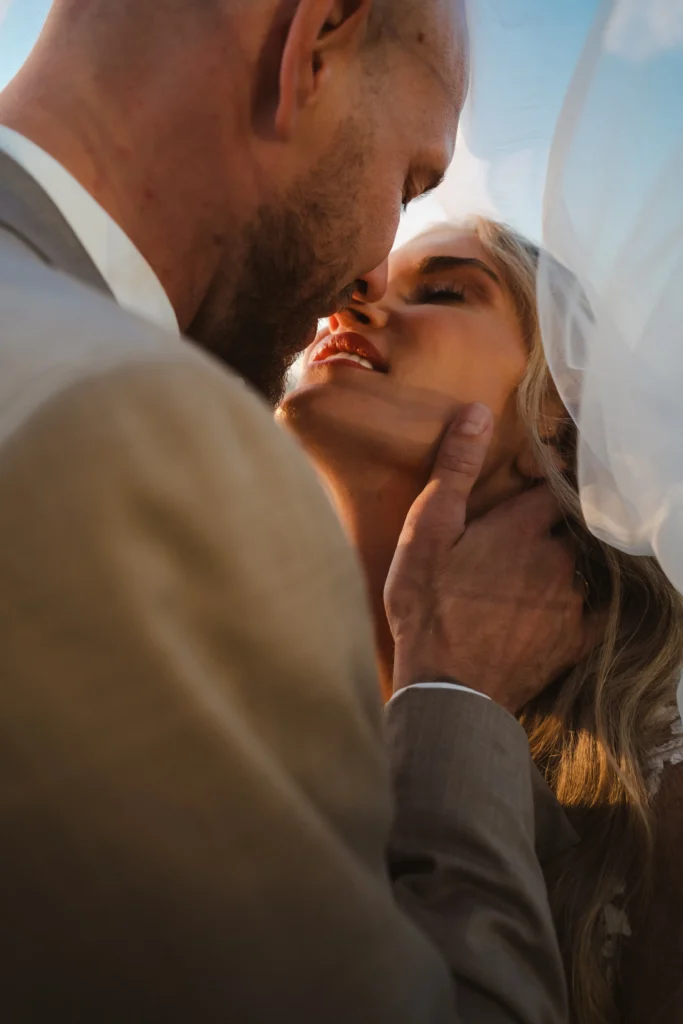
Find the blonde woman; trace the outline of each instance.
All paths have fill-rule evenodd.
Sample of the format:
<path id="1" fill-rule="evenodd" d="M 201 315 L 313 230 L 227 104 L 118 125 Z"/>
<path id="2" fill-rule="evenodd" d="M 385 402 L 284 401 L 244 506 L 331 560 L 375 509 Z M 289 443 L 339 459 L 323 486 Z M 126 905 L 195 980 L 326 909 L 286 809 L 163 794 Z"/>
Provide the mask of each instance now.
<path id="1" fill-rule="evenodd" d="M 441 226 L 416 239 L 391 258 L 388 292 L 379 303 L 357 303 L 335 318 L 307 352 L 302 380 L 281 406 L 279 417 L 298 435 L 320 470 L 363 560 L 375 615 L 378 657 L 385 696 L 391 696 L 393 645 L 382 602 L 384 586 L 405 516 L 425 484 L 443 427 L 459 404 L 484 401 L 497 417 L 494 441 L 469 507 L 473 519 L 544 478 L 560 500 L 579 559 L 588 608 L 603 609 L 608 623 L 604 644 L 522 712 L 534 759 L 574 825 L 579 841 L 560 861 L 547 865 L 547 878 L 578 1024 L 653 1024 L 683 1020 L 683 875 L 677 868 L 683 843 L 683 763 L 683 731 L 674 699 L 683 661 L 683 604 L 654 561 L 625 556 L 592 539 L 582 524 L 574 477 L 574 427 L 556 396 L 544 358 L 534 300 L 538 249 L 504 226 L 479 218 L 460 227 Z"/>

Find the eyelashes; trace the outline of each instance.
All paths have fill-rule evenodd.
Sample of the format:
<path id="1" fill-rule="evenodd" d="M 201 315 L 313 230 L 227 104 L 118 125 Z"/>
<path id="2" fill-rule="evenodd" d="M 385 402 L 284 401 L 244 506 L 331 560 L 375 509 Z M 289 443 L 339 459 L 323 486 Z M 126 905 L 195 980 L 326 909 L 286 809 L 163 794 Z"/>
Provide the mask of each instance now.
<path id="1" fill-rule="evenodd" d="M 432 304 L 445 303 L 456 304 L 465 302 L 465 293 L 463 289 L 452 286 L 432 286 L 424 284 L 420 286 L 417 290 L 414 296 L 413 301 L 418 304 Z"/>

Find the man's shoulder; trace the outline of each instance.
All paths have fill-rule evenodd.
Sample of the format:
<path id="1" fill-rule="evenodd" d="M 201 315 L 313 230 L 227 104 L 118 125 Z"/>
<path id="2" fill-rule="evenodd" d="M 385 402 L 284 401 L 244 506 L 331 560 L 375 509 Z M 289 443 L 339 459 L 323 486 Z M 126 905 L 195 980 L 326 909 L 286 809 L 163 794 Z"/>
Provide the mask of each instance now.
<path id="1" fill-rule="evenodd" d="M 231 492 L 230 515 L 269 523 L 277 506 L 283 523 L 305 523 L 311 547 L 319 537 L 330 563 L 335 553 L 347 565 L 347 545 L 331 505 L 307 459 L 294 440 L 274 423 L 271 408 L 240 378 L 186 340 L 122 311 L 111 299 L 44 265 L 18 242 L 9 267 L 5 258 L 10 249 L 0 232 L 0 309 L 4 318 L 0 340 L 0 474 L 6 472 L 10 450 L 20 455 L 23 466 L 53 459 L 56 446 L 62 466 L 57 486 L 85 488 L 97 465 L 107 463 L 111 480 L 144 480 L 146 488 L 156 481 L 162 491 L 174 477 L 177 493 L 193 493 L 192 480 L 219 481 Z"/>
<path id="2" fill-rule="evenodd" d="M 188 341 L 121 309 L 111 298 L 45 264 L 20 242 L 0 230 L 0 308 L 4 328 L 0 334 L 0 420 L 14 432 L 49 402 L 81 402 L 90 390 L 100 402 L 145 401 L 173 414 L 180 393 L 191 391 L 196 407 L 218 405 L 242 427 L 246 424 L 258 435 L 265 433 L 277 447 L 278 433 L 267 405 L 233 373 Z M 248 441 L 248 431 L 243 431 L 243 440 Z M 287 444 L 290 456 L 295 449 Z"/>
<path id="3" fill-rule="evenodd" d="M 4 329 L 0 337 L 0 360 L 3 364 L 2 380 L 14 373 L 30 376 L 33 370 L 43 375 L 60 368 L 64 379 L 81 376 L 89 370 L 93 372 L 140 361 L 191 359 L 196 356 L 190 344 L 123 310 L 106 294 L 86 285 L 46 264 L 18 239 L 0 229 L 0 305 Z"/>

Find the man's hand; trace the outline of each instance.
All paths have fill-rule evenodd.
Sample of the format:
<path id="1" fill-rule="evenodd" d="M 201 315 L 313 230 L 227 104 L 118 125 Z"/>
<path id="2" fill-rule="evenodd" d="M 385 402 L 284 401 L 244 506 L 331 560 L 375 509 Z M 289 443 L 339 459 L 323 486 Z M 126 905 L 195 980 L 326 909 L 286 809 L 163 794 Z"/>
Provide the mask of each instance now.
<path id="1" fill-rule="evenodd" d="M 409 513 L 387 583 L 384 603 L 396 645 L 394 683 L 396 690 L 421 681 L 455 681 L 479 691 L 515 713 L 585 655 L 601 640 L 601 620 L 586 613 L 584 587 L 576 576 L 574 558 L 567 540 L 550 534 L 553 527 L 563 520 L 556 502 L 546 487 L 539 487 L 503 504 L 465 529 L 467 501 L 483 465 L 493 431 L 492 415 L 483 405 L 473 405 L 464 410 L 446 434 L 431 481 Z"/>

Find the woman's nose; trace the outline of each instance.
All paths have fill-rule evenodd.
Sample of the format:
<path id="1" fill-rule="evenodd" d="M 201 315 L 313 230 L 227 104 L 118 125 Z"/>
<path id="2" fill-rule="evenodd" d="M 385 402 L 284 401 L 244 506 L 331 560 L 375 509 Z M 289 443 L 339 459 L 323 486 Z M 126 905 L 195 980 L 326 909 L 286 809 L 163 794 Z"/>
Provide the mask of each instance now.
<path id="1" fill-rule="evenodd" d="M 329 328 L 332 333 L 340 333 L 344 331 L 352 331 L 357 329 L 359 325 L 368 326 L 379 329 L 385 326 L 388 320 L 388 312 L 384 309 L 382 304 L 371 304 L 364 301 L 358 301 L 354 299 L 347 307 L 329 317 L 328 322 Z"/>

